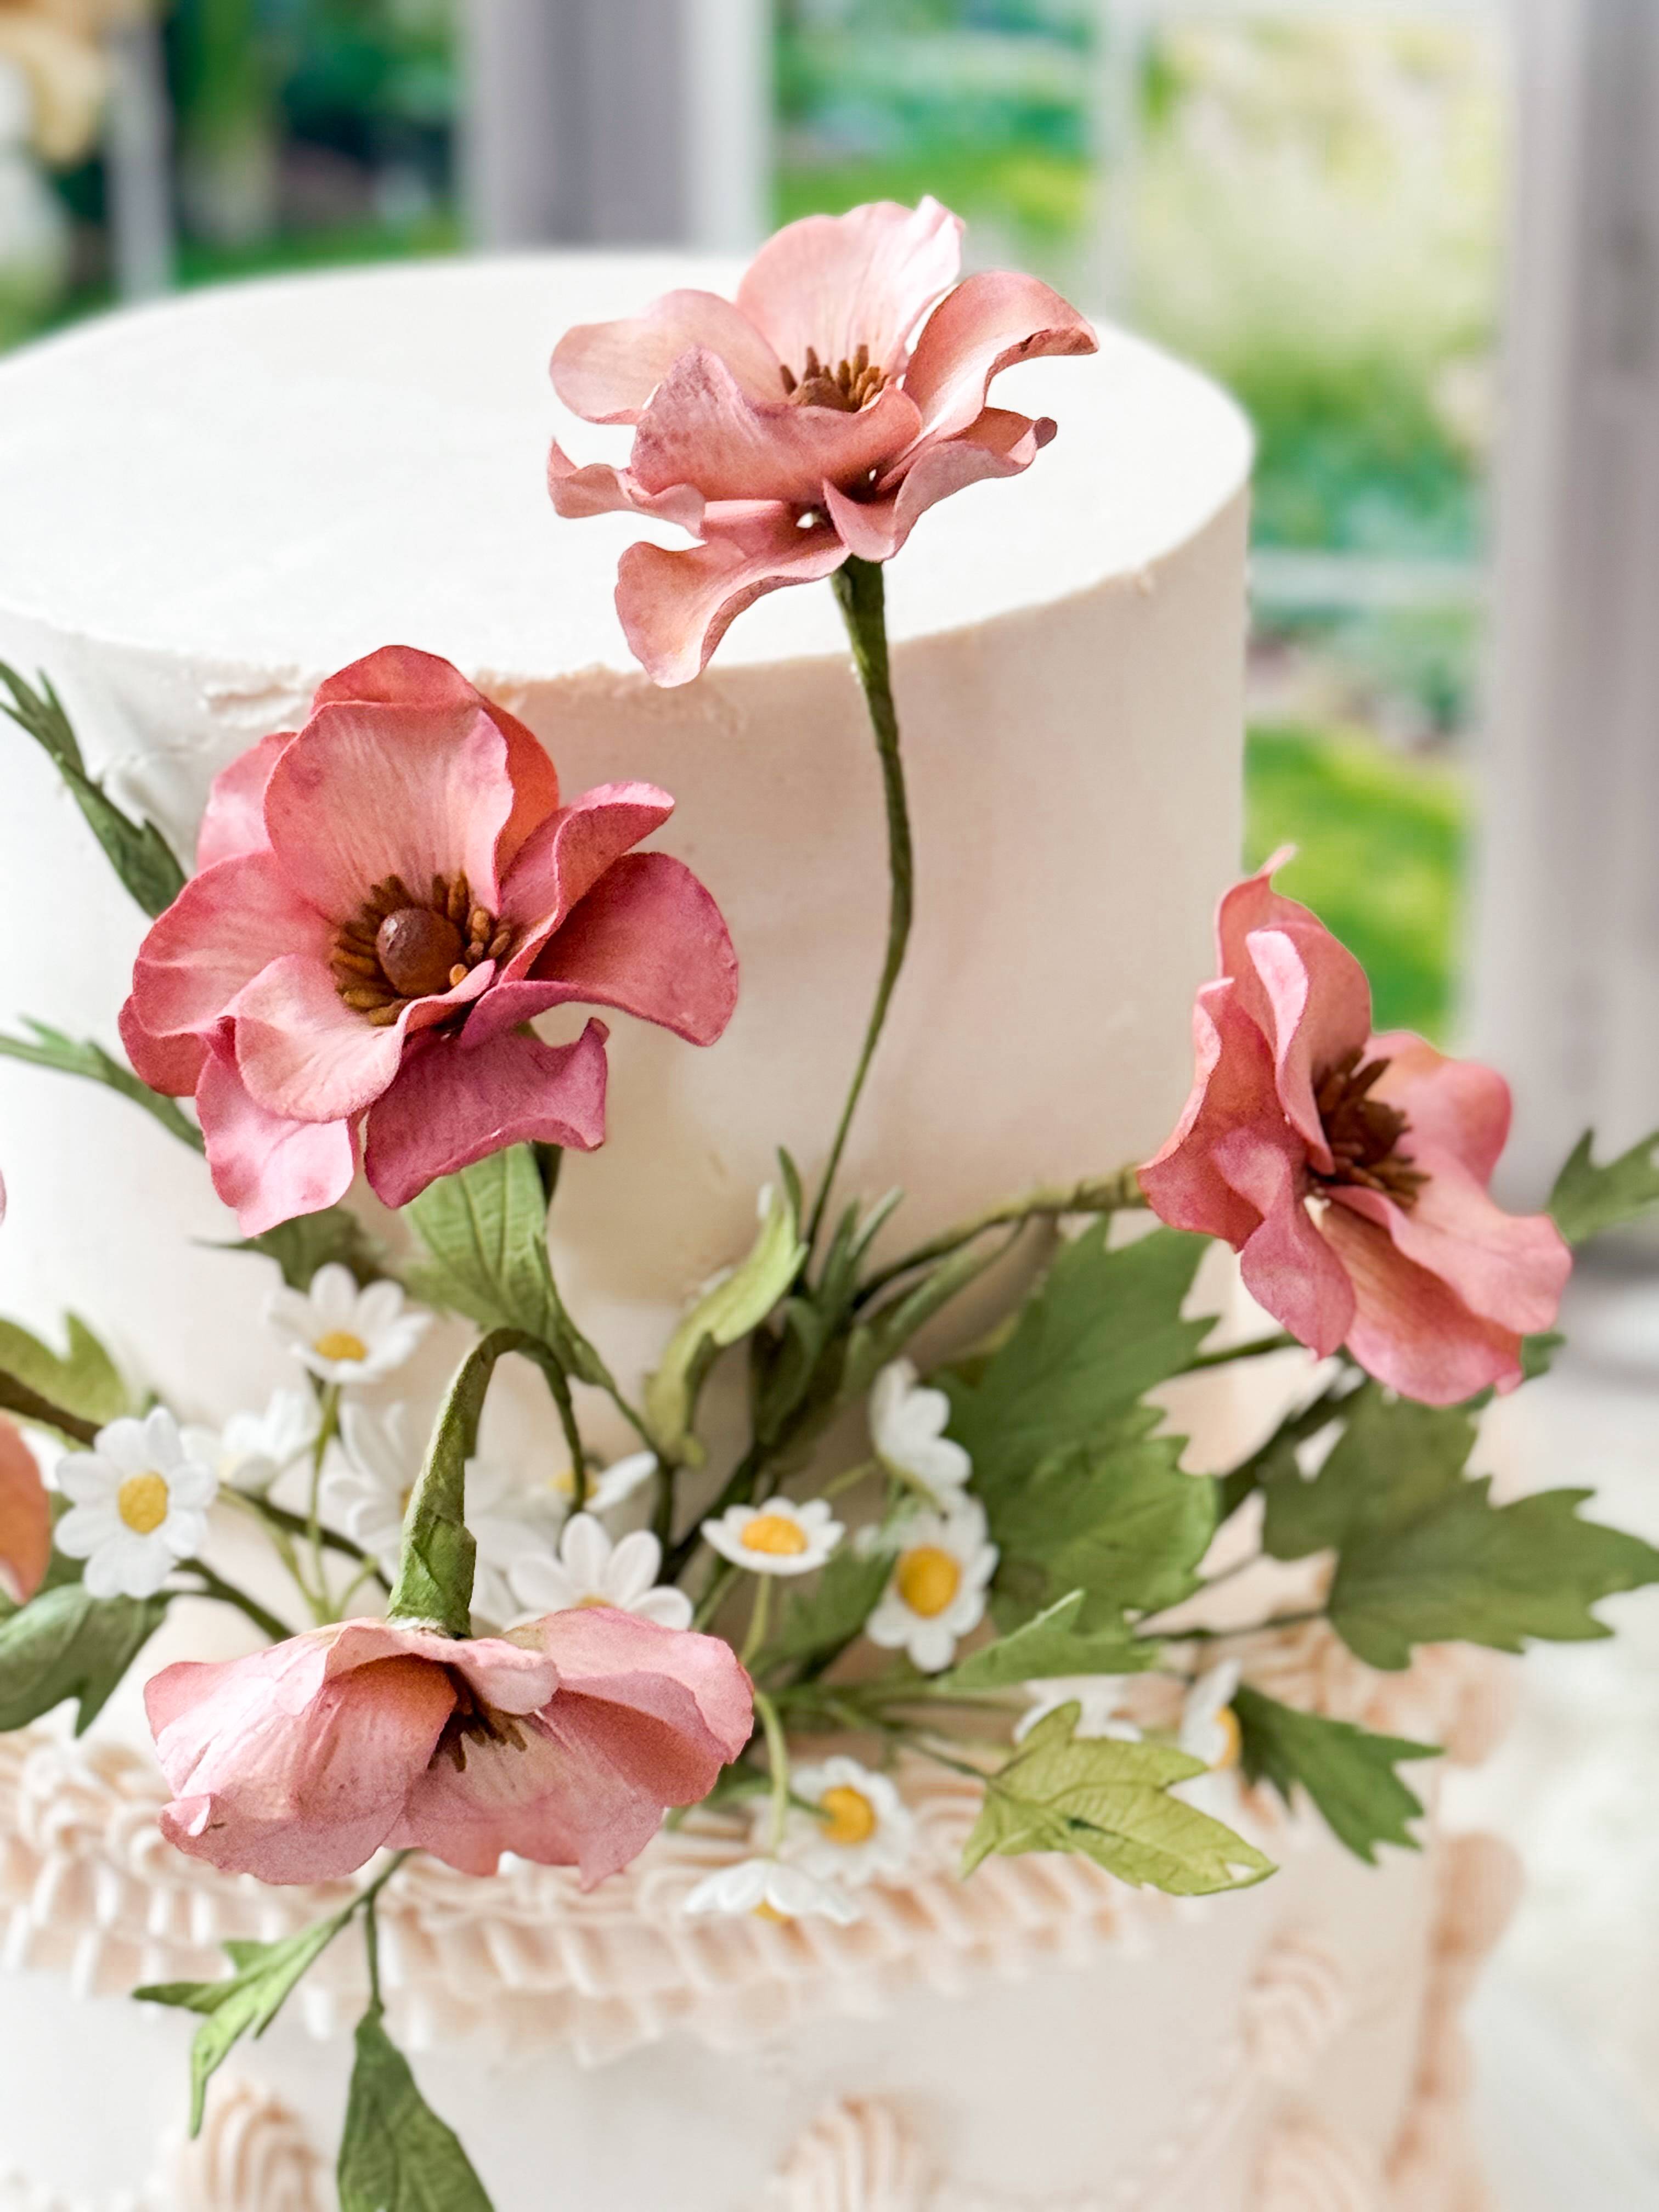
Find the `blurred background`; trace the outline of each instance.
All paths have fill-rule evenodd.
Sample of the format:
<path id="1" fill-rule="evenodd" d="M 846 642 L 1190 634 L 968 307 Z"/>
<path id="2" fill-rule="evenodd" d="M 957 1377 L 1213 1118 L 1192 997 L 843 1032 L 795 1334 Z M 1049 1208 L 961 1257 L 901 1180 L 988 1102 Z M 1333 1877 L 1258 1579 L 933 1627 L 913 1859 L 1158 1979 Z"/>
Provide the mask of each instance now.
<path id="1" fill-rule="evenodd" d="M 1620 1149 L 1659 1122 L 1659 12 L 1656 0 L 0 0 L 0 346 L 169 289 L 331 263 L 559 241 L 748 247 L 779 220 L 932 191 L 969 218 L 972 260 L 1032 266 L 1085 306 L 1130 321 L 1212 370 L 1243 401 L 1259 435 L 1248 787 L 1250 860 L 1292 839 L 1303 853 L 1283 878 L 1355 947 L 1375 979 L 1379 1020 L 1482 1049 L 1512 1073 L 1521 1098 L 1510 1194 L 1534 1204 L 1585 1125 Z M 1614 1608 L 1624 1639 L 1534 1658 L 1520 1730 L 1469 1808 L 1504 1825 L 1529 1860 L 1534 1887 L 1481 2014 L 1506 2206 L 1659 2207 L 1659 1613 L 1638 1598 Z M 1577 1348 L 1554 1375 L 1495 1419 L 1490 1447 L 1501 1477 L 1596 1484 L 1625 1522 L 1659 1539 L 1659 1277 L 1651 1243 L 1596 1251 L 1576 1289 Z"/>

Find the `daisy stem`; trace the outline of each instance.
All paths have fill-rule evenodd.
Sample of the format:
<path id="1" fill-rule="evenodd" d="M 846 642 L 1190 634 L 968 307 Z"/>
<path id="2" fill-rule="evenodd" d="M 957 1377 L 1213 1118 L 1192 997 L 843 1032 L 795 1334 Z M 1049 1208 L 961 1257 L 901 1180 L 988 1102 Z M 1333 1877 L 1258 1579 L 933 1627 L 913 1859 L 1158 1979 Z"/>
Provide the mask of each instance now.
<path id="1" fill-rule="evenodd" d="M 1161 1632 L 1165 1640 L 1178 1643 L 1192 1641 L 1217 1642 L 1256 1637 L 1283 1629 L 1322 1621 L 1328 1618 L 1327 1608 L 1321 1607 L 1271 1617 L 1262 1621 L 1231 1628 L 1183 1627 L 1177 1632 Z"/>
<path id="2" fill-rule="evenodd" d="M 700 1630 L 706 1627 L 720 1607 L 740 1571 L 735 1565 L 723 1561 L 719 1563 L 701 1600 L 697 1603 L 692 1626 Z"/>
<path id="3" fill-rule="evenodd" d="M 882 566 L 852 556 L 830 580 L 842 611 L 875 738 L 884 791 L 890 886 L 889 918 L 885 955 L 864 1041 L 805 1236 L 809 1251 L 815 1246 L 861 1093 L 883 1029 L 891 996 L 904 960 L 914 912 L 914 854 L 896 708 L 891 689 L 884 611 L 884 581 Z"/>
<path id="4" fill-rule="evenodd" d="M 873 1457 L 866 1460 L 839 1475 L 826 1484 L 819 1494 L 827 1498 L 843 1494 L 870 1478 L 883 1472 L 883 1462 Z"/>
<path id="5" fill-rule="evenodd" d="M 327 1449 L 337 1431 L 340 1385 L 331 1381 L 321 1392 L 319 1426 L 312 1449 L 307 1528 L 314 1587 L 301 1586 L 319 1625 L 334 1617 L 328 1581 L 320 1518 L 321 1480 Z"/>
<path id="6" fill-rule="evenodd" d="M 191 1593 L 224 1602 L 240 1611 L 273 1643 L 289 1641 L 296 1632 L 250 1595 L 223 1577 L 198 1559 L 190 1558 L 179 1562 L 180 1569 L 201 1578 L 202 1590 Z"/>
<path id="7" fill-rule="evenodd" d="M 1037 1218 L 1056 1219 L 1076 1214 L 1100 1214 L 1146 1207 L 1133 1166 L 1125 1166 L 1109 1176 L 1089 1179 L 1071 1187 L 1041 1187 L 963 1221 L 896 1259 L 872 1275 L 860 1288 L 860 1297 L 862 1304 L 902 1275 L 945 1259 L 998 1227 L 1020 1225 Z"/>
<path id="8" fill-rule="evenodd" d="M 769 1625 L 773 1588 L 773 1577 L 763 1573 L 756 1577 L 757 1588 L 747 1633 L 739 1655 L 740 1663 L 748 1668 L 763 1643 Z"/>
<path id="9" fill-rule="evenodd" d="M 787 1740 L 777 1707 L 765 1692 L 757 1690 L 754 1694 L 754 1708 L 764 1734 L 772 1783 L 768 1842 L 769 1855 L 777 1856 L 785 1837 L 790 1799 L 790 1771 Z"/>
<path id="10" fill-rule="evenodd" d="M 89 1448 L 94 1445 L 99 1431 L 97 1425 L 56 1405 L 9 1372 L 0 1371 L 0 1409 L 26 1420 L 49 1426 L 72 1441 Z"/>
<path id="11" fill-rule="evenodd" d="M 1299 1340 L 1285 1332 L 1275 1332 L 1211 1352 L 1199 1354 L 1190 1360 L 1182 1372 L 1203 1370 L 1275 1352 L 1297 1346 Z"/>

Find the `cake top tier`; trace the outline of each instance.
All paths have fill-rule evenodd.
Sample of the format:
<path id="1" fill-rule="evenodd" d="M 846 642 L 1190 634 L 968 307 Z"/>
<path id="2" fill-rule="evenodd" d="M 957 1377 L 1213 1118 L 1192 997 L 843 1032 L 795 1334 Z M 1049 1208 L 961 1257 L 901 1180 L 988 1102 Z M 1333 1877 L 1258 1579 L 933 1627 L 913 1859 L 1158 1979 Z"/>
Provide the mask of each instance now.
<path id="1" fill-rule="evenodd" d="M 629 516 L 567 525 L 553 516 L 543 481 L 548 441 L 556 433 L 581 458 L 620 458 L 626 434 L 574 423 L 552 395 L 546 362 L 570 324 L 632 313 L 672 285 L 732 289 L 734 268 L 664 257 L 550 255 L 305 276 L 222 289 L 101 320 L 0 364 L 0 608 L 81 637 L 228 664 L 323 672 L 389 639 L 420 643 L 483 677 L 532 681 L 596 665 L 632 668 L 610 600 L 617 554 L 642 527 Z M 1237 490 L 1249 466 L 1249 435 L 1234 404 L 1202 377 L 1129 335 L 1106 330 L 1097 358 L 1026 364 L 998 386 L 1000 403 L 1059 416 L 1060 441 L 1024 477 L 953 499 L 946 524 L 928 517 L 915 556 L 896 564 L 891 618 L 900 636 L 951 629 L 1141 568 L 1185 540 Z M 755 662 L 840 649 L 835 612 L 827 592 L 779 592 L 733 629 L 722 656 Z"/>

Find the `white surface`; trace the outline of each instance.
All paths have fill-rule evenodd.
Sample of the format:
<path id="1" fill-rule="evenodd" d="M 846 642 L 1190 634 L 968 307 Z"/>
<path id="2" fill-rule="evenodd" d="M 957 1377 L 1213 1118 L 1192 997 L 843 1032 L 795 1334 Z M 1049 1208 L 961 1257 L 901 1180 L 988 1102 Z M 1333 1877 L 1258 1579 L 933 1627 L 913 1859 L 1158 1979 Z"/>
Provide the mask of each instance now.
<path id="1" fill-rule="evenodd" d="M 1587 2057 L 1583 2044 L 1509 1972 L 1494 1970 L 1479 1988 L 1468 2017 L 1476 2061 L 1476 2125 L 1499 2212 L 1655 2212 L 1659 2206 L 1659 2151 L 1603 2071 Z"/>

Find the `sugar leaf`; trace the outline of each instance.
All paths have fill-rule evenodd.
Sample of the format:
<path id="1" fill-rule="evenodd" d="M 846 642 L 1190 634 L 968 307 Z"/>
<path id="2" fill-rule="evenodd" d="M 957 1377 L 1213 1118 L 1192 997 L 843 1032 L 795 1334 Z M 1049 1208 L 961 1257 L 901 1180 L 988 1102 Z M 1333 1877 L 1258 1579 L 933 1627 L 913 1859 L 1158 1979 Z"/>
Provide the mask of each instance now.
<path id="1" fill-rule="evenodd" d="M 1656 1131 L 1612 1161 L 1599 1165 L 1593 1158 L 1594 1130 L 1584 1133 L 1559 1174 L 1547 1207 L 1564 1238 L 1577 1245 L 1606 1231 L 1635 1220 L 1659 1206 L 1659 1131 Z"/>
<path id="2" fill-rule="evenodd" d="M 385 1252 L 356 1215 L 341 1205 L 301 1216 L 224 1249 L 263 1255 L 276 1262 L 285 1283 L 301 1292 L 307 1291 L 316 1273 L 326 1264 L 343 1264 L 362 1288 L 392 1273 Z"/>
<path id="3" fill-rule="evenodd" d="M 866 1555 L 848 1544 L 832 1555 L 817 1578 L 813 1590 L 792 1595 L 777 1634 L 766 1644 L 765 1662 L 802 1662 L 810 1666 L 834 1655 L 857 1636 L 880 1600 L 893 1568 L 891 1556 L 878 1553 Z"/>
<path id="4" fill-rule="evenodd" d="M 935 1691 L 970 1692 L 1017 1686 L 1044 1678 L 1127 1674 L 1156 1664 L 1158 1647 L 1153 1639 L 1131 1638 L 1119 1624 L 1087 1632 L 1076 1626 L 1086 1603 L 1085 1592 L 1076 1589 L 1004 1637 L 976 1650 L 931 1685 Z"/>
<path id="5" fill-rule="evenodd" d="M 340 2212 L 491 2212 L 490 2201 L 453 2130 L 425 2103 L 407 2061 L 386 2033 L 380 2004 L 372 2002 L 356 2030 L 356 2052 L 337 2175 Z"/>
<path id="6" fill-rule="evenodd" d="M 1246 1685 L 1237 1691 L 1231 1705 L 1240 1726 L 1242 1765 L 1249 1780 L 1270 1784 L 1289 1806 L 1294 1785 L 1300 1784 L 1338 1838 L 1367 1863 L 1375 1863 L 1376 1846 L 1383 1843 L 1420 1848 L 1407 1824 L 1424 1811 L 1421 1802 L 1395 1771 L 1400 1763 L 1440 1756 L 1437 1747 L 1373 1733 L 1355 1724 L 1290 1707 Z"/>
<path id="7" fill-rule="evenodd" d="M 432 1304 L 462 1314 L 485 1330 L 513 1327 L 550 1342 L 559 1317 L 546 1250 L 547 1203 L 543 1182 L 530 1147 L 520 1145 L 498 1152 L 457 1173 L 437 1179 L 405 1209 L 428 1257 L 407 1270 L 405 1279 L 411 1293 Z"/>
<path id="8" fill-rule="evenodd" d="M 0 1371 L 13 1376 L 52 1405 L 99 1428 L 131 1410 L 131 1395 L 110 1354 L 87 1325 L 73 1314 L 65 1316 L 67 1350 L 61 1354 L 17 1323 L 0 1320 Z"/>
<path id="9" fill-rule="evenodd" d="M 1111 1739 L 1078 1739 L 1072 1734 L 1081 1709 L 1073 1702 L 1044 1718 L 988 1784 L 984 1804 L 963 1851 L 964 1876 L 991 1855 L 1053 1850 L 1080 1852 L 1131 1885 L 1152 1887 L 1175 1895 L 1203 1895 L 1252 1886 L 1277 1870 L 1261 1851 L 1220 1822 L 1170 1794 L 1170 1786 L 1205 1772 L 1203 1762 L 1167 1745 Z"/>
<path id="10" fill-rule="evenodd" d="M 787 1191 L 770 1192 L 753 1245 L 743 1260 L 707 1287 L 685 1313 L 671 1337 L 659 1365 L 646 1380 L 644 1399 L 647 1424 L 665 1452 L 676 1459 L 684 1453 L 702 1381 L 717 1352 L 737 1343 L 759 1326 L 789 1290 L 808 1254 L 799 1237 L 793 1207 Z"/>
<path id="11" fill-rule="evenodd" d="M 75 1039 L 27 1015 L 23 1023 L 33 1035 L 27 1039 L 0 1033 L 0 1055 L 99 1082 L 142 1107 L 173 1135 L 199 1152 L 204 1144 L 200 1132 L 173 1099 L 153 1090 L 94 1041 Z"/>
<path id="12" fill-rule="evenodd" d="M 0 1732 L 21 1728 L 70 1698 L 78 1701 L 76 1733 L 86 1730 L 167 1612 L 168 1597 L 94 1599 L 78 1581 L 44 1588 L 30 1601 L 0 1620 Z"/>

